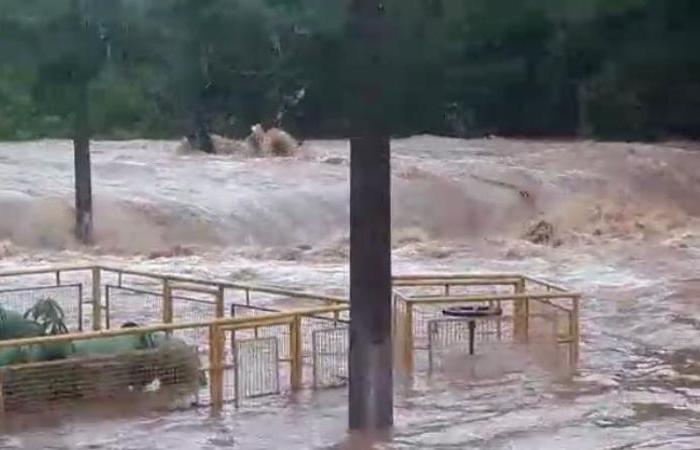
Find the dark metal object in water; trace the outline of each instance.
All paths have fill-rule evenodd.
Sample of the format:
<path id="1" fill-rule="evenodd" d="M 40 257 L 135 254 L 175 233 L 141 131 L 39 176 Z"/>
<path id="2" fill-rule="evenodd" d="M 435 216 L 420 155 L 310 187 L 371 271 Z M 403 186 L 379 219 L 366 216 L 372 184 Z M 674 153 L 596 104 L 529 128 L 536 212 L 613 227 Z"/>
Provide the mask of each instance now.
<path id="1" fill-rule="evenodd" d="M 473 319 L 468 321 L 469 337 L 469 354 L 473 355 L 474 353 L 476 318 L 492 316 L 498 316 L 502 315 L 502 309 L 497 307 L 485 306 L 455 306 L 443 310 L 443 314 L 447 316 L 458 317 L 467 317 Z"/>
<path id="2" fill-rule="evenodd" d="M 502 309 L 498 307 L 486 306 L 455 306 L 443 310 L 443 314 L 447 316 L 464 317 L 474 317 L 497 316 L 502 315 Z"/>

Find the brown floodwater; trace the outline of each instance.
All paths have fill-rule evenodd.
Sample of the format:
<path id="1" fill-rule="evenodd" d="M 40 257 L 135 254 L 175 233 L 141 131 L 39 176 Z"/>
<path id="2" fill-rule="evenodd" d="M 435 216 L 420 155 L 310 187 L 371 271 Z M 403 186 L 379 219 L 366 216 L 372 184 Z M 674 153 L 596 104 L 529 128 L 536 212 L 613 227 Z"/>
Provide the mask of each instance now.
<path id="1" fill-rule="evenodd" d="M 513 371 L 502 362 L 513 355 L 496 355 L 483 361 L 488 380 L 457 371 L 443 376 L 396 380 L 396 427 L 377 448 L 599 449 L 604 448 L 700 448 L 700 276 L 697 265 L 700 257 L 700 155 L 690 145 L 454 139 L 423 136 L 393 141 L 394 272 L 521 272 L 555 281 L 583 294 L 581 363 L 572 380 L 528 369 Z M 95 143 L 93 154 L 97 247 L 84 250 L 71 239 L 72 159 L 70 142 L 60 141 L 0 144 L 0 270 L 95 261 L 175 273 L 345 293 L 347 288 L 348 144 L 343 141 L 311 141 L 297 158 L 265 159 L 180 153 L 175 142 L 136 141 Z M 79 413 L 41 414 L 3 419 L 0 449 L 65 449 L 368 448 L 368 442 L 346 435 L 346 390 L 334 389 L 265 399 L 213 417 L 206 408 L 163 413 L 101 404 Z M 553 225 L 555 235 L 549 245 L 535 245 L 521 238 L 541 218 Z"/>

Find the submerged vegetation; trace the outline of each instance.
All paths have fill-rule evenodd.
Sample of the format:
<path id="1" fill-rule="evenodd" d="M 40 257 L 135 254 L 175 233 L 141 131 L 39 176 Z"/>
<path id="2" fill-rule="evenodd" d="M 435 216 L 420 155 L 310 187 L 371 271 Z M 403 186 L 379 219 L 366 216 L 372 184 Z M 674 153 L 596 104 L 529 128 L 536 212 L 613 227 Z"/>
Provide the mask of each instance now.
<path id="1" fill-rule="evenodd" d="M 99 138 L 159 137 L 180 138 L 184 136 L 198 148 L 211 149 L 211 133 L 240 139 L 247 135 L 252 125 L 262 123 L 265 128 L 282 127 L 299 136 L 347 136 L 346 110 L 353 104 L 351 79 L 356 61 L 347 33 L 345 3 L 317 0 L 3 0 L 0 9 L 0 140 L 74 136 L 80 126 Z M 700 40 L 700 3 L 693 0 L 555 0 L 386 0 L 389 38 L 382 54 L 387 61 L 386 116 L 393 132 L 402 134 L 426 132 L 465 136 L 492 134 L 536 136 L 579 135 L 607 138 L 655 139 L 670 136 L 697 137 L 700 126 L 700 58 L 695 46 Z"/>

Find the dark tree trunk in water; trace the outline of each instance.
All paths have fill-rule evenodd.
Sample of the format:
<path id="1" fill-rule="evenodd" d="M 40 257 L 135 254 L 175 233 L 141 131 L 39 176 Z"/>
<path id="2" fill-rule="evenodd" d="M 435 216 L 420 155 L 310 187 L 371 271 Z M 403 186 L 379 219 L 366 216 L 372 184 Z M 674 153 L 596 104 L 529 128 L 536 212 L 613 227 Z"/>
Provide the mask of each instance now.
<path id="1" fill-rule="evenodd" d="M 200 107 L 198 107 L 195 112 L 193 117 L 192 132 L 188 137 L 188 143 L 193 148 L 208 153 L 215 153 L 215 150 L 204 115 Z"/>
<path id="2" fill-rule="evenodd" d="M 91 175 L 90 150 L 90 134 L 88 120 L 88 108 L 87 87 L 82 87 L 77 109 L 75 113 L 74 134 L 73 140 L 74 151 L 75 200 L 76 222 L 75 232 L 77 239 L 86 244 L 91 244 L 93 240 L 93 225 L 92 202 Z"/>
<path id="3" fill-rule="evenodd" d="M 350 292 L 351 304 L 350 346 L 350 395 L 349 416 L 351 429 L 379 429 L 391 426 L 393 422 L 393 401 L 391 317 L 391 259 L 390 146 L 388 137 L 374 135 L 351 140 L 351 208 Z"/>
<path id="4" fill-rule="evenodd" d="M 393 365 L 391 323 L 391 212 L 390 142 L 385 120 L 381 112 L 383 108 L 381 47 L 382 19 L 381 0 L 354 0 L 351 4 L 351 36 L 355 42 L 353 68 L 352 95 L 355 99 L 350 112 L 354 137 L 351 141 L 350 236 L 350 292 L 351 308 L 349 371 L 349 426 L 351 430 L 376 430 L 387 429 L 393 425 Z"/>

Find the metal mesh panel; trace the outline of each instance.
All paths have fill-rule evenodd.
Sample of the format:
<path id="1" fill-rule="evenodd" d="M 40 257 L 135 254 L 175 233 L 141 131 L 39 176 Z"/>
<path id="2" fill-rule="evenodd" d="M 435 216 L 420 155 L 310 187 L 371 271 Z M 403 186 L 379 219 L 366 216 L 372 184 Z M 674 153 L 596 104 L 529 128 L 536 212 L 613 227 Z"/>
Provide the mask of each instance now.
<path id="1" fill-rule="evenodd" d="M 106 305 L 105 316 L 108 328 L 118 328 L 126 322 L 136 322 L 140 325 L 147 325 L 161 323 L 163 319 L 163 294 L 159 293 L 136 289 L 109 285 L 105 285 L 105 301 Z"/>
<path id="2" fill-rule="evenodd" d="M 550 301 L 533 299 L 529 301 L 529 336 L 536 338 L 545 338 L 555 340 L 560 336 L 567 336 L 569 332 L 570 313 L 567 309 Z"/>
<path id="3" fill-rule="evenodd" d="M 109 328 L 116 328 L 129 321 L 137 322 L 140 326 L 163 322 L 163 311 L 164 299 L 162 293 L 125 287 L 106 285 L 106 299 L 107 309 L 105 313 Z M 214 319 L 216 315 L 216 305 L 214 301 L 172 294 L 173 310 L 172 322 L 176 323 L 193 322 L 203 322 Z M 207 331 L 203 328 L 193 328 L 180 331 L 180 337 L 193 345 L 200 345 L 208 340 Z"/>
<path id="4" fill-rule="evenodd" d="M 291 358 L 289 342 L 290 330 L 288 325 L 278 325 L 274 326 L 254 327 L 250 329 L 234 331 L 234 340 L 240 340 L 264 338 L 277 338 L 277 343 L 278 353 L 280 360 L 288 360 Z M 231 303 L 230 307 L 231 317 L 253 317 L 262 316 L 280 311 L 272 308 L 252 306 L 238 303 Z"/>
<path id="5" fill-rule="evenodd" d="M 209 357 L 210 348 L 209 343 L 209 326 L 175 330 L 170 333 L 174 338 L 179 339 L 187 344 L 197 356 L 199 361 L 199 373 L 201 383 L 199 388 L 196 393 L 196 404 L 200 406 L 206 406 L 211 404 L 209 381 L 210 380 L 209 365 L 210 364 Z M 192 339 L 192 336 L 198 336 L 198 339 Z M 234 400 L 232 398 L 225 400 Z"/>
<path id="6" fill-rule="evenodd" d="M 342 326 L 344 325 L 344 322 L 334 320 L 332 317 L 310 316 L 305 316 L 301 318 L 301 327 L 302 341 L 301 346 L 302 356 L 304 364 L 311 365 L 313 364 L 313 334 L 315 330 L 320 330 Z"/>
<path id="7" fill-rule="evenodd" d="M 216 318 L 216 306 L 215 302 L 180 296 L 172 296 L 173 304 L 173 323 L 207 322 Z M 201 346 L 208 344 L 208 329 L 204 327 L 198 327 L 181 330 L 179 336 L 191 345 Z"/>
<path id="8" fill-rule="evenodd" d="M 493 302 L 493 305 L 488 302 L 473 303 L 461 304 L 421 304 L 415 303 L 413 307 L 413 325 L 414 347 L 418 349 L 428 349 L 428 326 L 429 322 L 447 318 L 443 311 L 447 308 L 459 306 L 498 306 L 504 310 L 502 318 L 508 317 L 511 313 L 512 307 L 503 305 L 501 307 L 498 302 Z M 480 320 L 476 322 L 477 333 L 484 336 L 492 334 L 496 339 L 500 336 L 502 340 L 504 335 L 508 334 L 509 330 L 502 328 L 504 321 L 492 321 Z"/>
<path id="9" fill-rule="evenodd" d="M 280 393 L 279 372 L 279 358 L 276 338 L 261 338 L 257 339 L 236 340 L 234 344 L 235 378 L 235 396 L 238 401 L 247 398 Z"/>
<path id="10" fill-rule="evenodd" d="M 232 303 L 230 306 L 231 317 L 250 317 L 264 315 L 268 314 L 272 312 L 279 312 L 280 310 L 269 308 L 262 307 L 258 307 L 235 303 Z"/>
<path id="11" fill-rule="evenodd" d="M 313 388 L 319 388 L 341 386 L 347 383 L 348 377 L 349 329 L 347 327 L 312 331 L 313 351 Z"/>
<path id="12" fill-rule="evenodd" d="M 150 406 L 151 402 L 164 406 L 188 406 L 194 403 L 200 384 L 198 364 L 196 357 L 188 348 L 180 346 L 166 346 L 162 348 L 128 352 L 107 356 L 95 356 L 15 365 L 0 368 L 0 381 L 2 385 L 2 406 L 5 411 L 29 411 L 87 401 L 103 401 L 146 404 Z"/>
<path id="13" fill-rule="evenodd" d="M 428 323 L 429 342 L 432 349 L 455 347 L 463 347 L 470 340 L 470 328 L 474 326 L 474 340 L 476 343 L 477 335 L 476 327 L 477 323 L 474 319 L 447 319 L 443 320 L 433 320 Z"/>
<path id="14" fill-rule="evenodd" d="M 499 317 L 487 318 L 441 319 L 429 321 L 427 325 L 428 341 L 428 361 L 429 369 L 432 370 L 442 355 L 447 351 L 451 354 L 469 354 L 470 325 L 473 321 L 474 332 L 473 341 L 475 355 L 483 351 L 490 351 L 497 347 L 498 342 L 512 342 L 512 321 Z M 487 349 L 482 349 L 486 343 Z"/>
<path id="15" fill-rule="evenodd" d="M 254 330 L 238 331 L 236 336 L 237 340 L 241 337 L 241 333 L 248 333 L 249 337 L 252 333 L 255 338 L 274 338 L 277 342 L 279 359 L 288 360 L 291 358 L 290 339 L 290 329 L 289 325 L 273 325 L 275 326 L 256 327 Z"/>
<path id="16" fill-rule="evenodd" d="M 55 301 L 61 308 L 65 314 L 64 321 L 70 331 L 79 331 L 83 329 L 82 300 L 82 284 L 72 284 L 70 285 L 48 286 L 41 286 L 1 290 L 0 293 L 0 306 L 8 310 L 23 314 L 34 305 L 37 301 L 49 298 Z"/>
<path id="17" fill-rule="evenodd" d="M 540 364 L 559 370 L 569 367 L 571 347 L 575 343 L 560 343 L 560 340 L 571 338 L 571 323 L 572 311 L 552 300 L 536 300 L 530 300 L 529 307 L 529 333 L 528 338 L 534 356 Z"/>

